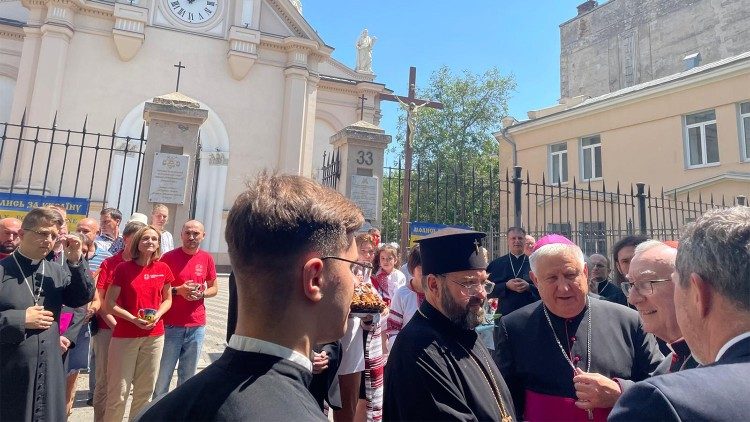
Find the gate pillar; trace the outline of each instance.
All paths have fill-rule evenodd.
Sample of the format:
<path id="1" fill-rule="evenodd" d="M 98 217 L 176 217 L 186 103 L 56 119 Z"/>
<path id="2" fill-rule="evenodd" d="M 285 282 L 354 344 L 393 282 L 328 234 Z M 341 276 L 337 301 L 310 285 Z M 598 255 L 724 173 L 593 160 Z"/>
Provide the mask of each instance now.
<path id="1" fill-rule="evenodd" d="M 383 189 L 382 185 L 384 158 L 385 149 L 391 141 L 392 136 L 385 134 L 384 130 L 377 126 L 364 121 L 359 121 L 346 127 L 331 137 L 330 142 L 340 153 L 341 174 L 336 189 L 356 203 L 362 210 L 365 220 L 377 228 L 381 228 Z"/>
<path id="2" fill-rule="evenodd" d="M 208 111 L 201 108 L 198 102 L 178 92 L 156 97 L 151 101 L 145 103 L 143 117 L 149 130 L 141 176 L 138 200 L 138 211 L 150 216 L 152 206 L 157 203 L 164 203 L 169 210 L 169 219 L 165 228 L 178 238 L 180 233 L 175 233 L 175 228 L 180 229 L 182 224 L 192 218 L 192 207 L 194 203 L 196 172 L 196 157 L 198 153 L 198 141 L 199 129 L 208 117 Z"/>

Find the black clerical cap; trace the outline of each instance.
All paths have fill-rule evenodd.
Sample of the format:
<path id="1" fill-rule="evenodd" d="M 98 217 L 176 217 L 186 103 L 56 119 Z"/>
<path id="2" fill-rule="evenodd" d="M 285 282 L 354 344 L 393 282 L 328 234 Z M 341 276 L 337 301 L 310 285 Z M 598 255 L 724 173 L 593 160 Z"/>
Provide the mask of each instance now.
<path id="1" fill-rule="evenodd" d="M 482 232 L 456 228 L 444 228 L 418 240 L 420 247 L 423 274 L 442 274 L 452 272 L 481 269 L 486 269 L 487 263 L 481 248 L 481 239 L 487 235 Z"/>

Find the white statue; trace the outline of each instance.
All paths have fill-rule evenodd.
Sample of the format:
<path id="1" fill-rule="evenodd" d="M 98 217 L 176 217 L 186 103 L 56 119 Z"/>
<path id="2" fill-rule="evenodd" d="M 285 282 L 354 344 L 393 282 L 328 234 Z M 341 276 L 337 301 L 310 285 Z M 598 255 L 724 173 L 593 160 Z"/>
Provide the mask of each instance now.
<path id="1" fill-rule="evenodd" d="M 301 0 L 291 0 L 292 5 L 296 8 L 300 15 L 302 15 L 302 5 Z"/>
<path id="2" fill-rule="evenodd" d="M 377 40 L 377 38 L 368 35 L 368 30 L 364 29 L 361 34 L 356 43 L 357 53 L 357 62 L 355 70 L 359 72 L 372 73 L 372 49 Z"/>

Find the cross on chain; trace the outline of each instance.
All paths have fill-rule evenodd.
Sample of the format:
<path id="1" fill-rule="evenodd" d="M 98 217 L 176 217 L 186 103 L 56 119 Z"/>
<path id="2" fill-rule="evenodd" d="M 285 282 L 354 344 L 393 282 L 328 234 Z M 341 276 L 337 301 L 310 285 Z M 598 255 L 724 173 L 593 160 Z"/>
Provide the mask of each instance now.
<path id="1" fill-rule="evenodd" d="M 408 242 L 408 224 L 410 217 L 410 188 L 412 157 L 412 138 L 417 111 L 423 107 L 427 107 L 437 109 L 443 109 L 442 103 L 416 98 L 416 67 L 410 67 L 409 78 L 408 97 L 389 94 L 380 94 L 381 100 L 398 102 L 400 106 L 406 110 L 407 116 L 406 139 L 404 150 L 405 161 L 404 190 L 402 202 L 401 235 L 401 243 L 400 248 L 404 262 L 406 259 L 406 253 Z"/>
<path id="2" fill-rule="evenodd" d="M 179 88 L 180 80 L 181 70 L 186 68 L 186 66 L 183 66 L 181 62 L 181 61 L 177 64 L 172 66 L 178 69 L 177 72 L 176 92 L 179 92 Z"/>

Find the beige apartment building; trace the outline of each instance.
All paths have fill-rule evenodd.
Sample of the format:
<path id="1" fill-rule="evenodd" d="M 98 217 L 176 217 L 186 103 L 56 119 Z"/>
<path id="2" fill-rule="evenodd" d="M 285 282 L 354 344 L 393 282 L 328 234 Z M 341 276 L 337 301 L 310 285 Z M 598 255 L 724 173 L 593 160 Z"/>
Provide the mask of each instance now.
<path id="1" fill-rule="evenodd" d="M 578 16 L 561 25 L 561 99 L 558 105 L 528 112 L 528 120 L 503 119 L 502 130 L 494 134 L 500 145 L 501 174 L 513 174 L 514 163 L 523 168 L 521 225 L 534 233 L 561 232 L 575 237 L 586 253 L 605 252 L 622 236 L 638 232 L 644 223 L 650 236 L 668 239 L 677 237 L 681 226 L 712 206 L 729 205 L 750 195 L 750 38 L 742 31 L 750 21 L 749 0 L 731 0 L 718 10 L 705 0 L 687 2 L 612 0 L 602 5 L 590 0 L 579 6 Z M 644 183 L 645 219 L 639 213 L 637 183 Z M 501 210 L 513 209 L 513 196 L 501 196 Z"/>

